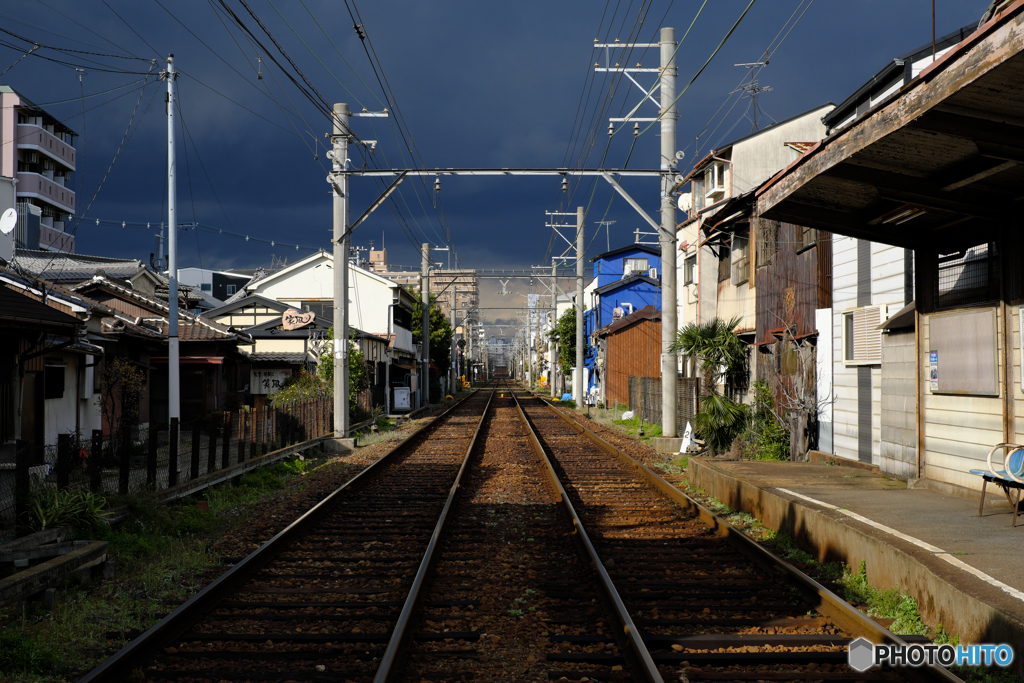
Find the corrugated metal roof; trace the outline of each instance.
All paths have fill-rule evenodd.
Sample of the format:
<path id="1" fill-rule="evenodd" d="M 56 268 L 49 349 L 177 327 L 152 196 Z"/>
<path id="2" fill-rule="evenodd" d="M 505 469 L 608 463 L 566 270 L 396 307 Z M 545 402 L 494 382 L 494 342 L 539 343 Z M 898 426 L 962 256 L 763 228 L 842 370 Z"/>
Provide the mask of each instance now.
<path id="1" fill-rule="evenodd" d="M 652 305 L 648 305 L 608 325 L 603 331 L 609 334 L 617 331 L 641 320 L 656 320 L 660 321 L 662 317 L 661 311 Z"/>
<path id="2" fill-rule="evenodd" d="M 69 315 L 36 300 L 29 296 L 16 291 L 8 286 L 0 286 L 0 320 L 11 322 L 16 322 L 42 325 L 47 327 L 76 328 L 80 323 L 79 318 Z"/>

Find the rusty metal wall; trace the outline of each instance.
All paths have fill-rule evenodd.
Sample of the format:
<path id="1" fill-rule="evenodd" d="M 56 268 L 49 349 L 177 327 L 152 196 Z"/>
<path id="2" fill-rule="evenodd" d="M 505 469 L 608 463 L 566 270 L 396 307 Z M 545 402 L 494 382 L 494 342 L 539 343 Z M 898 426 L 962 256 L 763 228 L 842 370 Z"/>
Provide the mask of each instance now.
<path id="1" fill-rule="evenodd" d="M 661 424 L 662 419 L 661 404 L 661 378 L 631 376 L 628 380 L 630 409 L 642 415 L 644 423 Z M 680 377 L 677 381 L 677 433 L 681 435 L 684 431 L 687 422 L 693 423 L 699 407 L 699 379 L 694 377 Z"/>
<path id="2" fill-rule="evenodd" d="M 634 324 L 609 334 L 607 338 L 607 364 L 604 369 L 606 386 L 606 405 L 618 401 L 621 405 L 630 401 L 629 379 L 631 376 L 650 377 L 660 374 L 661 333 L 661 321 L 641 320 Z"/>
<path id="3" fill-rule="evenodd" d="M 778 223 L 776 248 L 766 263 L 757 269 L 756 335 L 754 344 L 766 344 L 774 341 L 777 335 L 791 335 L 799 339 L 816 333 L 815 309 L 831 305 L 831 234 L 819 232 L 816 246 L 801 249 L 794 224 Z M 775 233 L 761 230 L 758 234 Z"/>

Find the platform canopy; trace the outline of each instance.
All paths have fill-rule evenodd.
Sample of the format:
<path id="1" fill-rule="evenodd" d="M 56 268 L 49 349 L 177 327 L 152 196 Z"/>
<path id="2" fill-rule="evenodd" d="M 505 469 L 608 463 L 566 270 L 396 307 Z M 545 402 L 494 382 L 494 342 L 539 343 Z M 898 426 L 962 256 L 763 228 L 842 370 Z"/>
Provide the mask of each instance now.
<path id="1" fill-rule="evenodd" d="M 971 35 L 927 67 L 910 83 L 813 147 L 757 191 L 758 216 L 858 238 L 910 248 L 955 246 L 968 237 L 974 243 L 996 238 L 1008 225 L 1020 226 L 1024 200 L 1024 0 L 1013 1 Z"/>

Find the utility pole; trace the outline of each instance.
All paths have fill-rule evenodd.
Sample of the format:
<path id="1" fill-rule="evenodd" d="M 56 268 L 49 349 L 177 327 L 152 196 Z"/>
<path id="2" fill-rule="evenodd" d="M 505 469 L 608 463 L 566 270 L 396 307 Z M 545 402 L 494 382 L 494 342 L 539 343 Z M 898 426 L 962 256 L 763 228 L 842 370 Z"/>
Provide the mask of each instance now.
<path id="1" fill-rule="evenodd" d="M 429 403 L 430 393 L 429 377 L 430 369 L 430 327 L 429 323 L 430 313 L 429 284 L 429 271 L 430 249 L 429 243 L 421 243 L 421 294 L 422 308 L 421 319 L 422 359 L 423 372 L 421 386 L 421 394 L 420 407 L 425 406 Z"/>
<path id="2" fill-rule="evenodd" d="M 556 260 L 552 258 L 551 288 L 552 306 L 551 304 L 552 324 L 551 333 L 553 333 L 558 323 L 557 314 L 557 271 Z M 556 389 L 555 377 L 558 364 L 558 355 L 555 341 L 552 339 L 549 345 L 551 359 L 550 363 L 549 372 L 550 393 L 553 398 L 558 396 Z"/>
<path id="3" fill-rule="evenodd" d="M 333 213 L 333 241 L 334 331 L 334 434 L 335 438 L 346 438 L 349 426 L 348 365 L 349 348 L 348 333 L 348 265 L 349 239 L 347 235 L 348 201 L 348 175 L 337 173 L 334 184 Z M 334 119 L 332 139 L 333 157 L 333 172 L 348 170 L 348 156 L 349 109 L 347 103 L 338 103 L 333 106 Z"/>
<path id="4" fill-rule="evenodd" d="M 584 403 L 584 312 L 584 259 L 585 253 L 584 230 L 584 207 L 580 206 L 577 210 L 576 261 L 576 354 L 575 397 L 577 410 L 581 410 Z"/>
<path id="5" fill-rule="evenodd" d="M 167 113 L 168 205 L 168 277 L 169 287 L 168 302 L 169 306 L 168 323 L 168 420 L 180 417 L 180 366 L 178 318 L 178 285 L 177 262 L 175 149 L 174 125 L 175 85 L 176 75 L 173 54 L 169 54 L 167 61 L 167 69 L 164 75 L 167 81 Z"/>
<path id="6" fill-rule="evenodd" d="M 455 335 L 456 323 L 455 297 L 453 292 L 452 299 L 452 305 L 450 309 L 450 321 L 452 333 L 450 344 L 450 371 L 449 369 L 450 381 L 449 391 L 454 397 L 457 375 L 457 348 Z"/>
<path id="7" fill-rule="evenodd" d="M 675 172 L 673 168 L 676 161 L 676 125 L 677 113 L 674 103 L 676 95 L 676 69 L 674 56 L 677 47 L 674 28 L 664 27 L 660 33 L 660 53 L 661 59 L 660 90 L 661 106 L 660 117 L 661 139 L 661 233 L 659 237 L 661 248 L 662 353 L 661 358 L 662 398 L 662 437 L 673 438 L 677 436 L 677 358 L 669 350 L 674 341 L 677 328 L 676 282 L 676 204 L 671 194 Z"/>

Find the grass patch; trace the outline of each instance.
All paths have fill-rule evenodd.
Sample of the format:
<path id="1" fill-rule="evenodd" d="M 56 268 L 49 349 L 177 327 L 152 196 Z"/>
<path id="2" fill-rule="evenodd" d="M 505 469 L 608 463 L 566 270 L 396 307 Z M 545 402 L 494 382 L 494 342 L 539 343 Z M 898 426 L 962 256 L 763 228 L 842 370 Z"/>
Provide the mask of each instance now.
<path id="1" fill-rule="evenodd" d="M 613 420 L 612 424 L 617 426 L 628 434 L 638 436 L 642 442 L 651 438 L 662 436 L 662 428 L 660 424 L 643 423 L 639 415 L 635 415 L 632 419 L 627 420 L 621 419 Z M 641 424 L 643 428 L 643 435 L 639 435 Z"/>
<path id="2" fill-rule="evenodd" d="M 221 561 L 211 547 L 211 539 L 228 528 L 237 514 L 260 503 L 267 495 L 282 488 L 288 480 L 307 472 L 311 461 L 295 459 L 252 471 L 233 482 L 227 482 L 196 494 L 206 500 L 208 511 L 198 507 L 194 496 L 163 507 L 152 498 L 135 498 L 126 501 L 129 517 L 114 527 L 100 524 L 70 530 L 69 539 L 107 540 L 109 557 L 116 564 L 117 576 L 111 582 L 69 583 L 59 591 L 55 605 L 47 611 L 39 602 L 30 603 L 24 615 L 15 618 L 10 610 L 0 615 L 0 675 L 5 680 L 27 683 L 73 677 L 87 671 L 125 645 L 133 636 L 155 624 L 170 608 L 159 601 L 185 599 L 199 591 L 201 573 Z"/>

